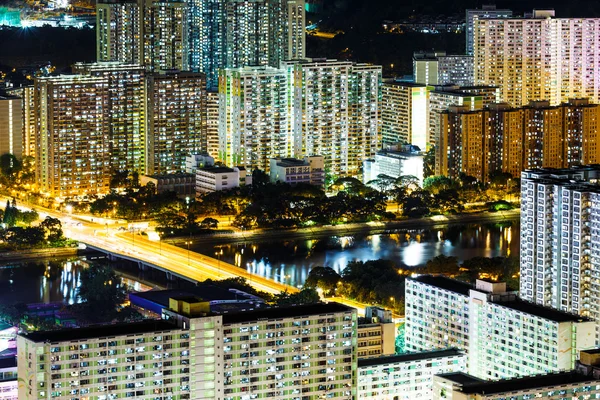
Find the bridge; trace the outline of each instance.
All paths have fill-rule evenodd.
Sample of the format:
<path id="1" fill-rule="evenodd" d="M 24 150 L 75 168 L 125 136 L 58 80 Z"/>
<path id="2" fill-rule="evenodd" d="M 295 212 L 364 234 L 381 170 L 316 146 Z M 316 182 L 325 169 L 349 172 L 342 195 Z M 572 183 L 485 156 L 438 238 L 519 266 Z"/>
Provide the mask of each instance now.
<path id="1" fill-rule="evenodd" d="M 274 294 L 284 291 L 291 293 L 299 292 L 297 288 L 252 274 L 241 268 L 223 261 L 160 241 L 151 241 L 144 236 L 127 233 L 112 234 L 103 230 L 101 226 L 94 230 L 90 223 L 69 230 L 69 236 L 83 244 L 88 248 L 104 253 L 111 259 L 124 259 L 138 264 L 141 269 L 154 268 L 165 272 L 169 280 L 177 277 L 194 282 L 199 282 L 208 279 L 217 280 L 238 277 L 245 278 L 249 284 L 259 290 Z"/>

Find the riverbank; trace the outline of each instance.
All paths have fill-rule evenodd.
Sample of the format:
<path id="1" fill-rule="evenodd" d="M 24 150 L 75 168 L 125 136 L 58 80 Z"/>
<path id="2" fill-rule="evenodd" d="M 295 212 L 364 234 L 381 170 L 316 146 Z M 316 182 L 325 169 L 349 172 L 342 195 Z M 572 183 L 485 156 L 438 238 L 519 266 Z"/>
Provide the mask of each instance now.
<path id="1" fill-rule="evenodd" d="M 195 243 L 225 244 L 288 239 L 319 238 L 333 236 L 346 236 L 358 234 L 375 234 L 388 233 L 399 230 L 413 230 L 441 228 L 454 225 L 461 225 L 475 223 L 493 223 L 519 221 L 520 217 L 520 209 L 507 211 L 489 212 L 443 216 L 436 216 L 421 218 L 406 219 L 397 221 L 373 222 L 348 224 L 307 228 L 275 229 L 271 230 L 263 229 L 257 229 L 250 231 L 218 233 L 193 237 Z M 191 237 L 181 237 L 165 240 L 172 244 L 182 246 Z"/>
<path id="2" fill-rule="evenodd" d="M 0 262 L 5 261 L 18 261 L 54 257 L 67 257 L 85 255 L 86 250 L 75 247 L 66 247 L 64 248 L 31 249 L 23 250 L 16 250 L 0 253 Z"/>

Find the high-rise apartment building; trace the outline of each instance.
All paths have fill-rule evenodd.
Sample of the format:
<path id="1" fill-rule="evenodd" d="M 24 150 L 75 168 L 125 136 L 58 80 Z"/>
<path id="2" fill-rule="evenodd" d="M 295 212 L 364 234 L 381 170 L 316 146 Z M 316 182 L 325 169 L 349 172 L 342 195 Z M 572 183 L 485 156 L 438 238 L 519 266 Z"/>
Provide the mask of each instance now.
<path id="1" fill-rule="evenodd" d="M 335 175 L 344 176 L 357 174 L 364 160 L 373 156 L 379 145 L 381 81 L 381 66 L 359 64 L 343 61 L 314 59 L 310 60 L 284 62 L 284 67 L 287 71 L 289 94 L 293 107 L 290 115 L 293 134 L 293 153 L 296 158 L 317 154 L 324 156 L 326 169 Z"/>
<path id="2" fill-rule="evenodd" d="M 600 168 L 593 166 L 568 169 L 541 169 L 524 171 L 521 176 L 521 212 L 524 219 L 521 228 L 521 267 L 520 294 L 525 299 L 549 307 L 590 317 L 599 321 L 600 313 L 600 286 L 597 281 L 600 275 L 600 231 L 598 226 L 600 219 L 600 191 L 597 184 L 600 174 Z"/>
<path id="3" fill-rule="evenodd" d="M 428 144 L 437 148 L 440 140 L 441 119 L 441 113 L 445 111 L 451 106 L 464 106 L 471 110 L 479 110 L 489 104 L 499 102 L 499 89 L 496 87 L 480 86 L 470 87 L 463 87 L 452 86 L 448 87 L 436 87 L 429 92 L 428 119 L 429 123 Z M 436 161 L 436 175 L 440 175 L 439 168 Z"/>
<path id="4" fill-rule="evenodd" d="M 595 323 L 587 318 L 545 307 L 519 299 L 514 292 L 507 292 L 505 283 L 491 283 L 478 280 L 476 286 L 442 277 L 422 276 L 406 280 L 406 347 L 408 351 L 422 351 L 449 347 L 455 347 L 467 351 L 469 373 L 483 379 L 500 379 L 574 369 L 579 350 L 591 348 L 595 345 Z"/>
<path id="5" fill-rule="evenodd" d="M 185 2 L 175 1 L 131 0 L 100 0 L 96 5 L 97 15 L 97 61 L 116 61 L 129 64 L 143 65 L 152 70 L 165 70 L 172 69 L 187 70 L 189 57 L 187 6 Z"/>
<path id="6" fill-rule="evenodd" d="M 147 0 L 144 9 L 144 65 L 148 66 L 153 70 L 159 71 L 172 70 L 179 70 L 184 71 L 189 70 L 189 49 L 187 23 L 188 12 L 186 3 L 182 1 L 172 1 L 168 0 L 160 1 Z"/>
<path id="7" fill-rule="evenodd" d="M 211 157 L 216 158 L 218 157 L 219 145 L 219 91 L 207 90 L 206 95 L 205 119 L 206 125 L 206 138 L 205 149 L 203 144 L 203 148 Z"/>
<path id="8" fill-rule="evenodd" d="M 23 99 L 15 96 L 0 96 L 0 155 L 9 153 L 15 156 L 16 158 L 21 159 L 23 154 L 23 132 L 22 105 Z"/>
<path id="9" fill-rule="evenodd" d="M 557 105 L 571 98 L 588 98 L 597 104 L 600 100 L 600 47 L 595 39 L 600 31 L 600 18 L 554 18 L 554 11 L 535 10 L 532 18 L 488 19 L 477 19 L 474 24 L 474 37 L 475 79 L 476 84 L 496 85 L 501 88 L 501 100 L 515 107 L 523 106 L 534 100 L 549 100 L 551 105 Z"/>
<path id="10" fill-rule="evenodd" d="M 357 399 L 371 400 L 388 399 L 431 399 L 433 394 L 433 380 L 435 375 L 467 371 L 467 358 L 464 352 L 454 349 L 446 349 L 424 352 L 368 358 L 358 360 L 357 381 Z"/>
<path id="11" fill-rule="evenodd" d="M 145 173 L 146 145 L 147 126 L 146 121 L 148 115 L 147 106 L 146 73 L 144 66 L 133 64 L 125 64 L 117 62 L 101 62 L 90 64 L 78 63 L 73 66 L 73 72 L 84 75 L 95 77 L 105 77 L 108 81 L 108 107 L 105 118 L 108 130 L 107 147 L 111 171 L 125 171 Z"/>
<path id="12" fill-rule="evenodd" d="M 188 3 L 189 37 L 189 65 L 192 70 L 204 72 L 207 76 L 208 87 L 216 89 L 218 85 L 218 70 L 224 68 L 240 68 L 248 66 L 267 66 L 279 68 L 281 61 L 293 59 L 303 59 L 305 55 L 305 0 L 262 0 L 251 2 L 236 0 L 193 0 Z"/>
<path id="13" fill-rule="evenodd" d="M 426 86 L 407 82 L 401 82 L 394 81 L 390 82 L 384 82 L 381 89 L 382 93 L 381 102 L 381 123 L 382 145 L 411 144 L 418 146 L 422 151 L 426 150 L 428 133 L 427 115 L 428 103 L 428 91 Z"/>
<path id="14" fill-rule="evenodd" d="M 200 153 L 206 146 L 206 88 L 205 75 L 201 73 L 183 72 L 152 73 L 148 80 L 148 123 L 147 156 L 146 174 L 168 174 L 185 171 L 185 160 L 188 155 Z"/>
<path id="15" fill-rule="evenodd" d="M 156 321 L 49 332 L 38 332 L 18 336 L 18 371 L 23 383 L 19 388 L 19 400 L 48 398 L 65 399 L 81 396 L 92 398 L 119 398 L 154 399 L 158 398 L 213 400 L 241 400 L 250 398 L 271 398 L 290 400 L 305 397 L 313 398 L 350 399 L 355 395 L 356 365 L 356 312 L 350 308 L 334 303 L 231 313 L 200 316 L 186 314 L 181 307 L 188 307 L 192 310 L 206 310 L 206 306 L 199 307 L 194 299 L 170 299 L 170 309 L 164 311 L 166 318 L 175 323 Z"/>
<path id="16" fill-rule="evenodd" d="M 479 180 L 486 181 L 491 173 L 498 171 L 509 172 L 516 177 L 525 169 L 540 168 L 560 168 L 600 162 L 600 149 L 596 144 L 600 139 L 598 125 L 600 118 L 600 106 L 581 99 L 574 99 L 559 106 L 550 106 L 548 102 L 532 102 L 528 107 L 514 108 L 505 103 L 490 105 L 484 110 L 472 111 L 466 107 L 452 107 L 441 115 L 442 129 L 436 156 L 436 162 L 440 174 L 455 177 L 462 172 L 475 177 Z"/>
<path id="17" fill-rule="evenodd" d="M 97 61 L 116 61 L 131 64 L 142 64 L 144 60 L 144 47 L 143 43 L 144 21 L 144 9 L 142 0 L 98 0 L 96 7 L 96 37 Z"/>
<path id="18" fill-rule="evenodd" d="M 434 376 L 433 381 L 433 400 L 495 400 L 518 399 L 544 399 L 549 400 L 576 399 L 591 399 L 600 397 L 600 380 L 596 377 L 575 371 L 570 371 L 492 381 L 486 381 L 464 373 L 451 373 Z"/>
<path id="19" fill-rule="evenodd" d="M 466 25 L 465 29 L 466 35 L 466 54 L 472 56 L 474 53 L 473 49 L 474 45 L 474 30 L 475 20 L 490 18 L 495 19 L 508 18 L 512 17 L 512 11 L 507 9 L 496 9 L 496 5 L 483 5 L 482 9 L 466 9 Z"/>
<path id="20" fill-rule="evenodd" d="M 437 51 L 435 52 L 415 52 L 413 58 L 413 73 L 415 83 L 426 85 L 447 85 L 470 86 L 474 86 L 474 61 L 472 56 L 466 55 L 448 55 L 444 52 Z"/>
<path id="21" fill-rule="evenodd" d="M 36 170 L 36 179 L 41 192 L 56 197 L 102 193 L 107 191 L 110 177 L 110 168 L 108 148 L 109 132 L 107 117 L 109 102 L 108 77 L 72 75 L 68 76 L 40 77 L 35 79 L 35 109 L 37 113 L 36 143 L 37 151 L 35 160 Z"/>
<path id="22" fill-rule="evenodd" d="M 284 70 L 268 67 L 247 67 L 236 69 L 225 69 L 220 72 L 219 81 L 219 159 L 229 166 L 243 166 L 251 170 L 257 168 L 267 172 L 270 167 L 270 159 L 291 156 L 292 145 L 291 140 L 290 109 L 292 105 L 288 96 L 287 77 Z"/>
<path id="23" fill-rule="evenodd" d="M 35 158 L 36 150 L 36 142 L 35 138 L 36 126 L 36 117 L 34 99 L 34 86 L 32 85 L 7 90 L 7 94 L 21 98 L 21 110 L 20 110 L 22 130 L 22 156 L 30 156 Z"/>

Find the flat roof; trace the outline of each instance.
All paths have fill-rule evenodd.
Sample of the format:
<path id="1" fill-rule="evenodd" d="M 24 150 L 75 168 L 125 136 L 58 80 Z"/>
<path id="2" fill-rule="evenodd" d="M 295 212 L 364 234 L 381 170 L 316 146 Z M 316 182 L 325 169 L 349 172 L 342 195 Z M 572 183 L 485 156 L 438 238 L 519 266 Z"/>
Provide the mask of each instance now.
<path id="1" fill-rule="evenodd" d="M 424 275 L 414 277 L 408 279 L 415 281 L 434 286 L 443 289 L 451 291 L 462 295 L 469 296 L 471 289 L 475 289 L 475 286 L 464 282 L 452 279 L 442 276 Z"/>
<path id="2" fill-rule="evenodd" d="M 563 372 L 519 378 L 507 379 L 496 381 L 487 381 L 479 382 L 475 377 L 471 382 L 465 379 L 465 383 L 456 382 L 463 385 L 459 392 L 467 394 L 493 394 L 506 393 L 547 387 L 551 387 L 588 382 L 600 382 L 599 380 L 587 375 L 572 371 L 567 372 Z M 451 380 L 454 374 L 440 375 Z"/>
<path id="3" fill-rule="evenodd" d="M 225 167 L 206 167 L 204 168 L 200 168 L 196 171 L 203 171 L 211 173 L 230 173 L 235 171 L 231 168 Z"/>
<path id="4" fill-rule="evenodd" d="M 442 377 L 458 384 L 463 385 L 469 385 L 482 383 L 486 383 L 487 381 L 465 373 L 461 372 L 451 372 L 453 373 L 438 374 L 438 376 Z"/>
<path id="5" fill-rule="evenodd" d="M 301 305 L 285 307 L 276 307 L 230 314 L 228 313 L 222 314 L 224 324 L 229 323 L 234 323 L 247 322 L 268 319 L 277 319 L 298 317 L 343 312 L 353 311 L 353 308 L 334 302 L 328 303 L 319 303 L 307 305 Z"/>
<path id="6" fill-rule="evenodd" d="M 198 287 L 182 289 L 152 290 L 143 292 L 131 293 L 130 295 L 151 301 L 168 307 L 170 298 L 175 298 L 194 297 L 204 299 L 205 301 L 220 300 L 228 300 L 249 299 L 249 297 L 234 293 L 234 292 L 211 285 L 200 284 Z"/>
<path id="7" fill-rule="evenodd" d="M 409 353 L 398 355 L 385 356 L 365 358 L 358 358 L 358 368 L 395 363 L 399 363 L 406 362 L 429 359 L 451 357 L 466 354 L 455 348 L 450 348 L 448 349 L 443 349 L 413 353 Z"/>
<path id="8" fill-rule="evenodd" d="M 291 158 L 282 158 L 280 159 L 275 159 L 277 165 L 280 166 L 284 167 L 301 166 L 307 166 L 310 164 L 309 163 L 299 159 Z"/>
<path id="9" fill-rule="evenodd" d="M 537 316 L 541 318 L 557 322 L 583 322 L 590 321 L 590 319 L 576 314 L 573 314 L 550 308 L 516 298 L 516 299 L 504 301 L 502 300 L 498 301 L 494 301 L 494 303 L 514 310 Z"/>
<path id="10" fill-rule="evenodd" d="M 17 366 L 17 359 L 14 355 L 12 356 L 0 358 L 0 370 L 3 369 L 16 368 Z"/>
<path id="11" fill-rule="evenodd" d="M 161 320 L 147 320 L 142 322 L 107 325 L 93 326 L 82 328 L 75 328 L 53 331 L 45 331 L 33 332 L 26 334 L 20 334 L 20 336 L 37 343 L 46 342 L 61 342 L 81 340 L 96 338 L 121 336 L 138 334 L 159 331 L 165 331 L 178 329 L 174 324 Z"/>

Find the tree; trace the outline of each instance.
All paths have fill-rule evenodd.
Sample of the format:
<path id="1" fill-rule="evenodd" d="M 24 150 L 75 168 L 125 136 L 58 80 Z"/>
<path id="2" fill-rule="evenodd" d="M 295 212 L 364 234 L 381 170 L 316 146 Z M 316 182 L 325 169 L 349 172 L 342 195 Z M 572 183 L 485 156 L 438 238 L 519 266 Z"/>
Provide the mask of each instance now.
<path id="1" fill-rule="evenodd" d="M 44 229 L 46 240 L 52 243 L 60 241 L 64 239 L 61 221 L 59 219 L 48 216 L 40 223 L 40 227 Z"/>
<path id="2" fill-rule="evenodd" d="M 79 288 L 78 295 L 83 304 L 82 305 L 84 314 L 90 321 L 107 321 L 112 319 L 116 314 L 116 309 L 118 305 L 122 304 L 125 299 L 126 295 L 125 287 L 121 284 L 121 280 L 110 266 L 93 264 L 88 268 L 83 270 L 80 276 L 81 284 Z"/>
<path id="3" fill-rule="evenodd" d="M 427 152 L 424 157 L 423 162 L 423 177 L 426 178 L 430 177 L 434 175 L 435 175 L 435 147 L 432 146 Z"/>
<path id="4" fill-rule="evenodd" d="M 445 176 L 430 176 L 424 180 L 423 185 L 423 189 L 428 191 L 434 194 L 438 194 L 441 190 L 455 189 L 457 186 L 456 182 L 450 178 Z"/>
<path id="5" fill-rule="evenodd" d="M 201 223 L 201 227 L 205 229 L 216 229 L 218 226 L 219 221 L 213 218 L 205 218 Z"/>
<path id="6" fill-rule="evenodd" d="M 256 168 L 252 171 L 252 186 L 257 187 L 263 186 L 270 182 L 270 177 L 263 170 Z"/>
<path id="7" fill-rule="evenodd" d="M 15 225 L 17 221 L 16 220 L 17 209 L 11 205 L 9 200 L 8 199 L 4 211 L 3 222 L 6 226 L 11 227 Z"/>
<path id="8" fill-rule="evenodd" d="M 13 155 L 9 153 L 7 153 L 0 156 L 0 173 L 7 179 L 9 183 L 14 183 L 12 182 L 18 173 L 22 170 L 22 165 L 20 161 Z"/>
<path id="9" fill-rule="evenodd" d="M 320 302 L 320 297 L 317 291 L 313 288 L 303 288 L 300 292 L 292 294 L 287 292 L 282 292 L 276 295 L 274 299 L 276 305 L 281 306 L 290 306 L 295 305 L 314 304 Z"/>
<path id="10" fill-rule="evenodd" d="M 430 274 L 442 274 L 451 276 L 457 274 L 459 271 L 459 267 L 457 258 L 452 256 L 439 255 L 428 261 L 425 266 L 423 272 Z"/>
<path id="11" fill-rule="evenodd" d="M 336 271 L 329 267 L 318 266 L 311 269 L 307 278 L 304 283 L 304 287 L 311 288 L 321 288 L 326 293 L 332 293 L 336 288 L 341 279 L 341 277 Z"/>

